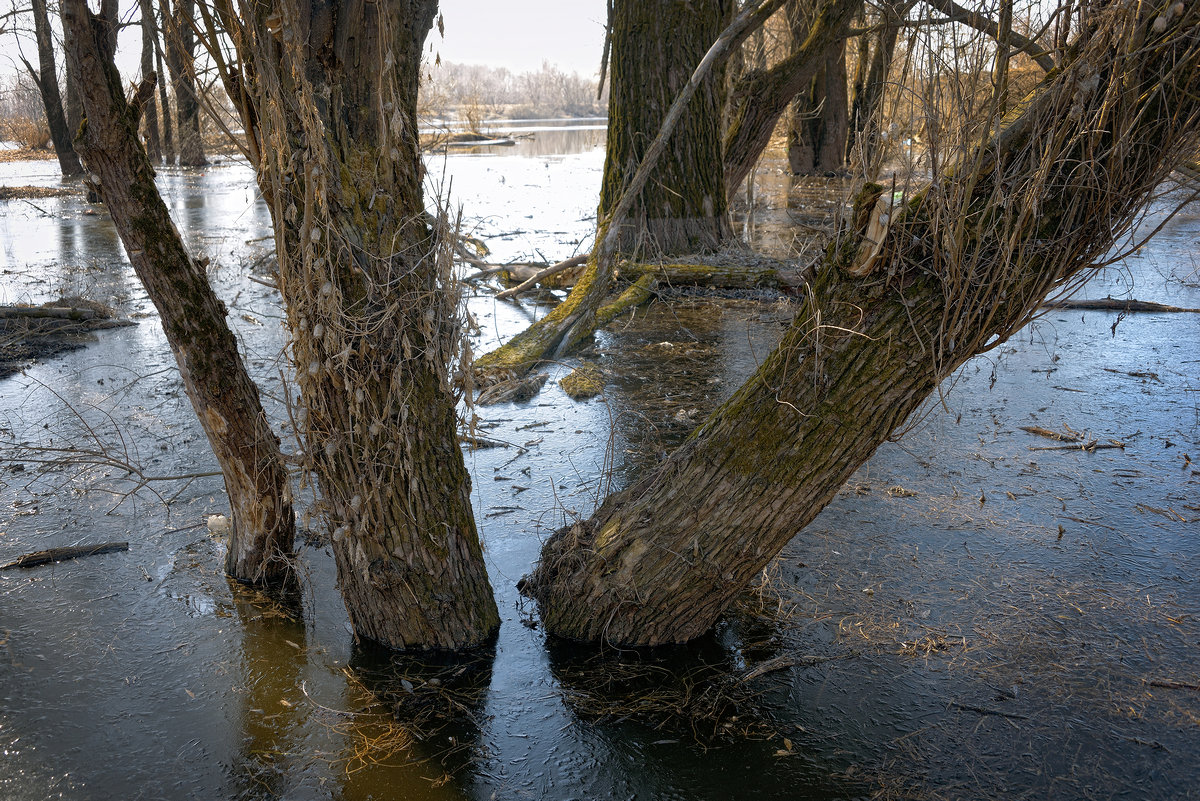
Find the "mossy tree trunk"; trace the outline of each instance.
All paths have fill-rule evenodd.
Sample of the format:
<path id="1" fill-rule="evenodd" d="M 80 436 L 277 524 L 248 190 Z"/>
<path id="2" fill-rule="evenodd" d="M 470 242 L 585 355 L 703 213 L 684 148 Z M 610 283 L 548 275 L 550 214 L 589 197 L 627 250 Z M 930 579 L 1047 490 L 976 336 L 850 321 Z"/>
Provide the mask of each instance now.
<path id="1" fill-rule="evenodd" d="M 813 282 L 807 302 L 780 344 L 748 382 L 693 433 L 678 451 L 628 489 L 607 499 L 591 519 L 559 531 L 545 543 L 540 562 L 523 589 L 538 600 L 547 630 L 563 637 L 637 645 L 679 642 L 704 634 L 739 592 L 832 498 L 844 481 L 966 360 L 1003 342 L 1029 320 L 1049 292 L 1077 284 L 1130 226 L 1175 164 L 1192 157 L 1200 138 L 1200 5 L 1151 8 L 1109 6 L 1095 11 L 1096 26 L 1076 50 L 1077 58 L 976 153 L 964 153 L 961 168 L 896 212 L 877 262 L 854 236 L 835 244 Z M 872 204 L 883 188 L 877 186 L 867 196 Z"/>
<path id="2" fill-rule="evenodd" d="M 816 74 L 825 65 L 829 49 L 843 40 L 846 25 L 861 4 L 861 0 L 825 0 L 814 10 L 808 30 L 801 43 L 788 56 L 769 68 L 749 71 L 732 89 L 727 112 L 727 127 L 724 135 L 726 187 L 731 194 L 741 185 L 767 146 L 779 120 L 790 104 L 811 82 Z"/>
<path id="3" fill-rule="evenodd" d="M 173 9 L 165 0 L 162 5 L 164 16 L 169 21 L 165 31 L 166 59 L 175 98 L 177 151 L 180 166 L 195 167 L 207 164 L 203 146 L 200 124 L 200 107 L 196 92 L 195 65 L 195 39 L 194 32 L 195 0 L 175 0 Z"/>
<path id="4" fill-rule="evenodd" d="M 459 447 L 451 371 L 462 354 L 460 297 L 452 275 L 450 231 L 430 229 L 423 201 L 416 107 L 422 49 L 436 12 L 436 0 L 345 1 L 285 0 L 271 5 L 248 2 L 238 7 L 218 4 L 216 13 L 233 34 L 244 74 L 225 76 L 228 92 L 238 105 L 257 160 L 259 183 L 273 212 L 279 268 L 304 414 L 303 437 L 332 535 L 340 586 L 356 635 L 396 649 L 456 649 L 479 645 L 500 625 L 470 504 L 470 480 Z"/>
<path id="5" fill-rule="evenodd" d="M 155 53 L 156 73 L 159 77 L 158 84 L 158 102 L 161 112 L 161 160 L 170 165 L 175 163 L 176 156 L 175 139 L 168 89 L 168 81 L 169 70 L 164 70 L 164 61 L 162 32 L 167 28 L 161 23 L 158 27 L 160 35 L 156 36 L 154 43 Z M 160 5 L 159 11 L 161 15 L 160 22 L 166 19 L 166 9 Z"/>
<path id="6" fill-rule="evenodd" d="M 82 174 L 83 169 L 72 144 L 72 134 L 68 127 L 58 83 L 52 36 L 46 0 L 32 0 L 32 7 L 39 66 L 36 70 L 22 56 L 22 61 L 39 90 L 45 110 L 52 143 L 63 177 L 73 177 Z"/>
<path id="7" fill-rule="evenodd" d="M 258 393 L 238 353 L 236 339 L 225 322 L 226 308 L 213 292 L 202 265 L 189 256 L 153 181 L 153 170 L 137 137 L 141 101 L 153 91 L 153 84 L 144 81 L 133 104 L 125 101 L 121 79 L 113 63 L 109 20 L 89 14 L 85 0 L 64 0 L 62 8 L 69 68 L 75 77 L 85 115 L 76 143 L 94 183 L 120 235 L 130 261 L 158 311 L 186 391 L 223 471 L 233 522 L 226 562 L 227 572 L 236 579 L 262 585 L 282 585 L 293 577 L 291 554 L 294 534 L 294 517 L 287 475 L 277 441 L 261 406 Z"/>
<path id="8" fill-rule="evenodd" d="M 728 22 L 733 3 L 728 0 L 617 0 L 612 6 L 611 88 L 605 165 L 599 206 L 601 219 L 611 212 L 662 124 L 663 118 L 696 67 Z M 697 90 L 671 138 L 668 147 L 619 232 L 619 252 L 632 258 L 713 251 L 733 233 L 726 208 L 721 135 L 724 70 L 714 70 Z"/>

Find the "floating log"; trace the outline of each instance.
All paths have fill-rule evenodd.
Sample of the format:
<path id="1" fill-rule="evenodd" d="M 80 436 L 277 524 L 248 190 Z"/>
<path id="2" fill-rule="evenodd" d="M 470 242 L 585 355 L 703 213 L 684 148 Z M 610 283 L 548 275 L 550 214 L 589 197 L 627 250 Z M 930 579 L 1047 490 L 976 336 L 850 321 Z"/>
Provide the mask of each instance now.
<path id="1" fill-rule="evenodd" d="M 19 568 L 29 568 L 51 563 L 120 551 L 127 551 L 129 547 L 129 542 L 110 542 L 90 545 L 59 547 L 26 554 L 13 561 L 0 566 L 0 570 L 5 570 Z"/>

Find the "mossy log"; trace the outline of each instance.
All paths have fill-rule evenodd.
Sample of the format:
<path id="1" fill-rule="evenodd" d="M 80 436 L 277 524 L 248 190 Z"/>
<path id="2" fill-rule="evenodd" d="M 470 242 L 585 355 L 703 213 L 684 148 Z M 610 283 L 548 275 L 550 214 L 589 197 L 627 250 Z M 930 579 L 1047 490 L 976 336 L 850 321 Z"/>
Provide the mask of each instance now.
<path id="1" fill-rule="evenodd" d="M 663 264 L 643 263 L 624 263 L 620 270 L 622 276 L 639 278 L 650 275 L 666 286 L 688 286 L 727 289 L 779 289 L 783 284 L 779 268 L 775 266 L 724 263 L 691 263 L 672 262 Z"/>
<path id="2" fill-rule="evenodd" d="M 1106 6 L 1075 50 L 1077 59 L 1024 108 L 1017 135 L 996 137 L 982 154 L 965 153 L 964 164 L 985 165 L 981 170 L 963 169 L 899 213 L 887 231 L 879 267 L 862 276 L 846 271 L 841 248 L 831 248 L 794 323 L 756 373 L 669 457 L 629 488 L 608 498 L 590 519 L 560 530 L 545 543 L 539 563 L 521 589 L 538 601 L 546 630 L 563 637 L 637 646 L 681 642 L 703 635 L 755 575 L 828 504 L 846 479 L 966 360 L 1005 341 L 1031 319 L 1048 293 L 1083 279 L 1152 199 L 1157 187 L 1200 143 L 1200 6 L 1176 4 L 1163 13 L 1143 7 Z M 1096 90 L 1081 93 L 1079 83 L 1100 76 Z"/>

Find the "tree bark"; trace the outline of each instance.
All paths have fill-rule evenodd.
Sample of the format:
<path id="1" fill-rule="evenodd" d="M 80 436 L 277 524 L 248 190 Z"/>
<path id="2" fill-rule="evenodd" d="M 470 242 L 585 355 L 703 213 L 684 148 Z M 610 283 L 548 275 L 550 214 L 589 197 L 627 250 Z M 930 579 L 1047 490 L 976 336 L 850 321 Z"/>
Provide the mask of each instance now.
<path id="1" fill-rule="evenodd" d="M 817 175 L 840 171 L 844 165 L 848 126 L 848 101 L 845 39 L 830 45 L 808 88 L 795 98 L 789 122 L 787 154 L 790 170 L 793 175 Z M 794 50 L 801 47 L 812 24 L 800 3 L 795 3 L 789 10 L 789 29 Z"/>
<path id="2" fill-rule="evenodd" d="M 436 11 L 436 0 L 316 2 L 285 0 L 269 8 L 249 2 L 240 6 L 241 28 L 230 4 L 217 5 L 217 14 L 231 27 L 243 74 L 225 77 L 258 159 L 258 180 L 274 216 L 281 292 L 285 300 L 303 407 L 305 450 L 316 475 L 332 535 L 340 586 L 356 635 L 397 649 L 460 649 L 487 641 L 500 625 L 470 504 L 470 480 L 459 448 L 451 369 L 462 348 L 459 296 L 452 274 L 450 231 L 430 229 L 423 204 L 416 106 L 422 48 Z"/>
<path id="3" fill-rule="evenodd" d="M 226 308 L 213 292 L 202 265 L 189 256 L 155 186 L 152 168 L 137 137 L 138 109 L 126 103 L 120 77 L 113 63 L 108 21 L 88 13 L 85 0 L 63 0 L 63 14 L 69 69 L 74 73 L 86 116 L 77 141 L 94 183 L 119 232 L 132 266 L 155 304 L 180 371 L 183 384 L 223 471 L 233 522 L 225 568 L 236 579 L 260 585 L 282 585 L 294 577 L 291 556 L 294 533 L 294 518 L 287 476 L 277 441 L 239 354 L 235 337 L 225 323 Z M 151 92 L 152 86 L 144 84 L 138 96 Z"/>
<path id="4" fill-rule="evenodd" d="M 193 27 L 195 11 L 195 0 L 175 0 L 174 7 L 169 12 L 167 2 L 163 3 L 164 16 L 170 20 L 165 32 L 167 64 L 175 96 L 178 157 L 180 166 L 195 167 L 207 164 L 200 129 L 200 111 L 195 82 L 195 40 Z"/>
<path id="5" fill-rule="evenodd" d="M 559 531 L 545 544 L 540 561 L 522 589 L 538 600 L 547 630 L 560 636 L 633 645 L 679 642 L 704 634 L 741 589 L 832 499 L 843 482 L 966 360 L 1003 342 L 1027 322 L 1050 291 L 1078 283 L 1129 227 L 1176 163 L 1191 157 L 1200 142 L 1200 6 L 1174 5 L 1162 13 L 1115 5 L 1096 11 L 1096 25 L 1077 49 L 1077 58 L 974 154 L 966 153 L 959 169 L 897 210 L 883 237 L 881 257 L 864 259 L 860 234 L 836 243 L 814 280 L 806 306 L 764 365 L 669 458 L 626 490 L 607 499 L 590 520 Z M 870 212 L 884 188 L 875 186 L 860 196 L 859 211 Z"/>
<path id="6" fill-rule="evenodd" d="M 52 34 L 45 0 L 32 0 L 39 67 L 37 71 L 22 57 L 26 68 L 38 87 L 43 101 L 52 142 L 63 177 L 73 177 L 82 174 L 83 169 L 71 143 L 72 132 L 68 128 L 58 84 Z"/>
<path id="7" fill-rule="evenodd" d="M 862 0 L 826 0 L 814 14 L 812 25 L 802 44 L 778 64 L 765 70 L 752 70 L 734 88 L 729 101 L 727 129 L 724 136 L 726 188 L 731 195 L 741 185 L 768 144 L 778 122 L 790 103 L 812 80 L 817 71 L 824 63 L 829 48 L 843 39 L 846 26 Z"/>
<path id="8" fill-rule="evenodd" d="M 695 3 L 678 0 L 617 0 L 612 7 L 611 89 L 605 167 L 599 206 L 601 218 L 611 212 L 662 122 L 664 115 L 728 20 L 733 4 L 728 0 L 704 0 Z M 723 70 L 713 70 L 697 90 L 671 138 L 669 150 L 659 162 L 619 232 L 618 253 L 645 258 L 716 250 L 733 232 L 727 213 L 722 160 L 721 125 Z"/>
<path id="9" fill-rule="evenodd" d="M 169 71 L 164 71 L 163 38 L 156 34 L 154 42 L 156 68 L 156 73 L 159 77 L 158 84 L 158 104 L 161 110 L 162 138 L 162 161 L 169 165 L 174 165 L 176 158 L 175 137 L 167 86 L 168 82 L 167 77 Z M 164 24 L 166 19 L 166 8 L 160 3 L 160 10 Z M 166 25 L 156 26 L 165 35 Z"/>
<path id="10" fill-rule="evenodd" d="M 869 180 L 874 180 L 882 167 L 881 112 L 888 75 L 892 62 L 902 20 L 914 3 L 910 0 L 898 4 L 886 2 L 880 5 L 880 19 L 877 31 L 861 36 L 859 69 L 853 90 L 850 119 L 850 129 L 847 145 L 847 160 Z"/>
<path id="11" fill-rule="evenodd" d="M 141 14 L 142 44 L 140 67 L 143 79 L 152 74 L 156 75 L 154 61 L 156 42 L 158 34 L 153 7 L 151 0 L 138 0 Z M 162 159 L 162 146 L 159 134 L 157 103 L 152 93 L 146 100 L 143 110 L 146 150 L 151 163 L 160 163 Z"/>

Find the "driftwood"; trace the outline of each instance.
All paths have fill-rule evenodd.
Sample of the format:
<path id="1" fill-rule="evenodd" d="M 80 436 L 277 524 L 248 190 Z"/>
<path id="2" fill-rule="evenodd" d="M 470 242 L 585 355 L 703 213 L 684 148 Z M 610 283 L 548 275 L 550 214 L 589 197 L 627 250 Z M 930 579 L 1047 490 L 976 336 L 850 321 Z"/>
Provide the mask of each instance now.
<path id="1" fill-rule="evenodd" d="M 59 547 L 26 554 L 13 561 L 0 565 L 0 570 L 5 570 L 19 568 L 29 568 L 51 563 L 120 551 L 127 551 L 129 547 L 128 542 L 111 542 L 90 545 Z"/>
<path id="2" fill-rule="evenodd" d="M 1132 299 L 1115 299 L 1110 296 L 1102 299 L 1068 299 L 1045 304 L 1044 308 L 1072 310 L 1099 310 L 1133 312 L 1185 313 L 1200 313 L 1200 308 L 1189 308 Z"/>

